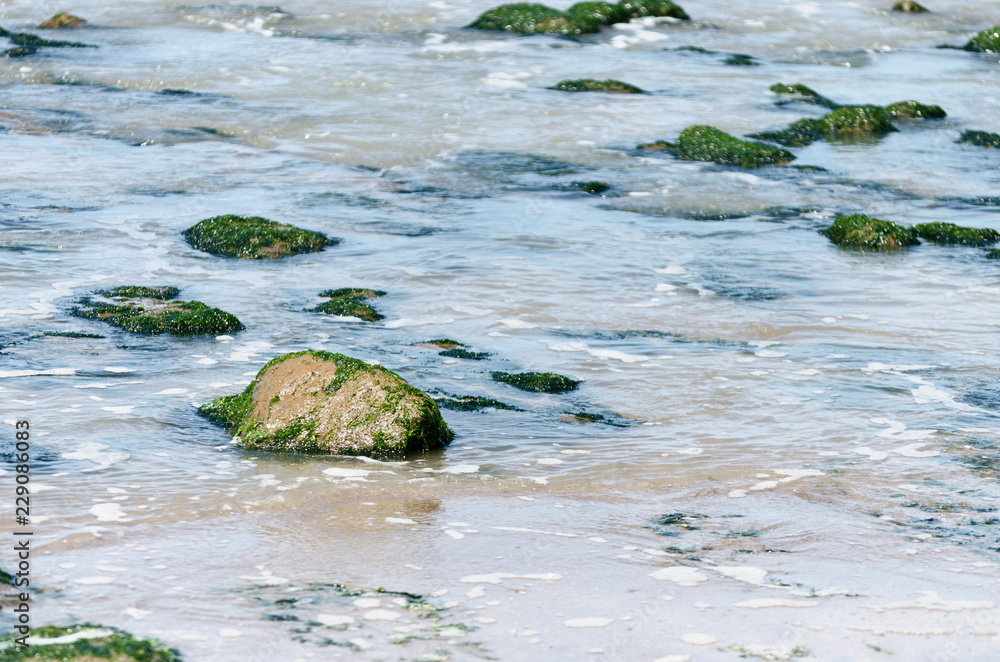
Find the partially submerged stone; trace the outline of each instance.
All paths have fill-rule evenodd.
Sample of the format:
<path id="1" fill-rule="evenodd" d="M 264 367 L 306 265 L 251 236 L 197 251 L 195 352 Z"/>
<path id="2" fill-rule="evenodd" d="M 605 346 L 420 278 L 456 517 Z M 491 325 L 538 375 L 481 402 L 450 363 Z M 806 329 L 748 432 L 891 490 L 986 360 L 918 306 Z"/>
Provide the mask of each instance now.
<path id="1" fill-rule="evenodd" d="M 639 18 L 647 16 L 658 17 L 667 17 L 682 20 L 690 20 L 690 17 L 683 8 L 675 3 L 668 0 L 622 0 L 619 4 L 630 18 Z"/>
<path id="2" fill-rule="evenodd" d="M 570 92 L 603 92 L 621 94 L 645 94 L 645 91 L 627 83 L 611 79 L 601 81 L 590 79 L 578 79 L 574 80 L 564 80 L 547 89 Z"/>
<path id="3" fill-rule="evenodd" d="M 976 146 L 992 148 L 1000 148 L 1000 134 L 986 132 L 975 130 L 967 130 L 962 132 L 961 136 L 957 142 L 964 143 Z"/>
<path id="4" fill-rule="evenodd" d="M 898 131 L 892 123 L 892 116 L 882 107 L 871 105 L 860 105 L 856 106 L 841 106 L 818 119 L 802 119 L 792 123 L 784 130 L 761 132 L 753 134 L 749 137 L 766 140 L 787 146 L 806 146 L 821 138 L 832 139 L 855 135 L 870 135 L 875 136 Z"/>
<path id="5" fill-rule="evenodd" d="M 863 214 L 837 216 L 832 225 L 819 232 L 826 236 L 835 244 L 843 247 L 872 250 L 890 250 L 919 245 L 916 229 L 901 226 L 893 222 L 869 217 Z"/>
<path id="6" fill-rule="evenodd" d="M 913 228 L 919 237 L 936 244 L 975 246 L 985 246 L 1000 241 L 1000 232 L 989 228 L 972 228 L 959 226 L 955 224 L 942 222 L 916 224 Z"/>
<path id="7" fill-rule="evenodd" d="M 735 165 L 747 168 L 790 163 L 796 157 L 785 150 L 761 143 L 741 140 L 713 127 L 705 125 L 696 125 L 683 130 L 672 148 L 676 158 L 695 161 L 707 161 L 730 165 Z M 650 147 L 639 146 L 646 149 Z"/>
<path id="8" fill-rule="evenodd" d="M 895 3 L 892 7 L 892 11 L 912 13 L 922 13 L 930 11 L 913 0 L 903 0 Z"/>
<path id="9" fill-rule="evenodd" d="M 665 151 L 674 149 L 674 144 L 668 142 L 663 140 L 658 140 L 653 142 L 641 144 L 637 146 L 637 149 L 656 151 Z"/>
<path id="10" fill-rule="evenodd" d="M 581 382 L 564 376 L 553 373 L 539 373 L 535 372 L 521 373 L 491 372 L 491 378 L 495 381 L 508 384 L 522 390 L 537 392 L 556 393 L 568 392 L 576 389 Z"/>
<path id="11" fill-rule="evenodd" d="M 988 250 L 985 257 L 989 259 L 1000 259 L 1000 248 L 994 248 L 992 249 Z"/>
<path id="12" fill-rule="evenodd" d="M 425 341 L 417 344 L 423 344 L 432 345 L 442 349 L 447 350 L 466 347 L 466 345 L 458 341 L 447 338 L 443 338 L 439 339 L 434 339 Z"/>
<path id="13" fill-rule="evenodd" d="M 174 287 L 156 287 L 126 286 L 108 290 L 96 291 L 94 295 L 81 298 L 70 312 L 77 317 L 99 320 L 133 333 L 156 335 L 166 333 L 178 336 L 225 333 L 244 329 L 243 325 L 234 315 L 197 301 L 175 301 L 180 291 Z"/>
<path id="14" fill-rule="evenodd" d="M 18 633 L 13 633 L 0 637 L 0 660 L 7 662 L 27 661 L 40 662 L 69 662 L 76 660 L 83 662 L 96 662 L 102 660 L 117 662 L 181 662 L 180 653 L 155 640 L 136 637 L 117 628 L 86 623 L 66 627 L 52 626 L 34 627 L 28 640 L 29 646 L 21 646 L 15 643 Z"/>
<path id="15" fill-rule="evenodd" d="M 427 395 L 409 384 L 397 374 L 381 366 L 369 364 L 348 356 L 322 351 L 308 350 L 279 356 L 266 364 L 242 393 L 217 399 L 199 408 L 199 413 L 228 430 L 241 448 L 304 453 L 363 455 L 375 458 L 399 458 L 409 453 L 443 448 L 454 436 L 441 416 L 437 404 Z"/>
<path id="16" fill-rule="evenodd" d="M 798 83 L 789 85 L 781 83 L 776 83 L 769 88 L 771 92 L 781 97 L 790 97 L 790 100 L 794 100 L 825 107 L 832 109 L 836 109 L 840 105 L 823 96 L 808 86 Z"/>
<path id="17" fill-rule="evenodd" d="M 223 215 L 203 220 L 183 232 L 183 236 L 192 247 L 218 256 L 248 259 L 274 259 L 297 254 L 321 251 L 326 247 L 338 244 L 339 240 L 327 237 L 323 234 L 272 221 L 261 217 L 247 217 L 235 215 Z"/>
<path id="18" fill-rule="evenodd" d="M 541 4 L 531 3 L 513 3 L 491 8 L 466 27 L 473 29 L 504 31 L 522 34 L 558 34 L 572 36 L 599 32 L 600 24 L 596 19 L 582 17 L 572 18 L 566 13 Z"/>
<path id="19" fill-rule="evenodd" d="M 478 411 L 487 408 L 502 410 L 523 411 L 517 407 L 502 402 L 495 399 L 479 396 L 460 396 L 454 395 L 450 397 L 434 399 L 440 407 L 452 410 L 461 411 Z"/>
<path id="20" fill-rule="evenodd" d="M 87 22 L 83 19 L 65 12 L 61 12 L 53 16 L 39 25 L 39 29 L 53 29 L 79 27 Z"/>
<path id="21" fill-rule="evenodd" d="M 334 290 L 327 290 L 318 294 L 331 300 L 322 303 L 312 310 L 332 315 L 355 317 L 370 322 L 374 322 L 385 318 L 365 301 L 387 295 L 385 291 L 363 288 L 341 288 Z"/>
<path id="22" fill-rule="evenodd" d="M 976 52 L 1000 53 L 1000 25 L 996 25 L 981 32 L 974 37 L 964 46 L 964 50 Z"/>
<path id="23" fill-rule="evenodd" d="M 97 46 L 76 42 L 57 40 L 48 40 L 29 33 L 11 33 L 4 31 L 7 33 L 0 36 L 6 36 L 14 45 L 29 48 L 58 47 L 81 48 L 94 48 Z"/>
<path id="24" fill-rule="evenodd" d="M 732 54 L 722 61 L 724 64 L 734 66 L 760 66 L 761 63 L 756 61 L 754 57 L 744 54 Z"/>
<path id="25" fill-rule="evenodd" d="M 940 106 L 934 105 L 926 105 L 915 101 L 912 100 L 908 101 L 897 102 L 884 107 L 890 116 L 897 119 L 942 119 L 948 115 Z"/>
<path id="26" fill-rule="evenodd" d="M 456 358 L 470 360 L 483 360 L 492 355 L 486 352 L 475 352 L 462 348 L 453 348 L 439 352 L 440 356 L 451 358 Z"/>
<path id="27" fill-rule="evenodd" d="M 630 16 L 620 3 L 600 2 L 581 2 L 573 5 L 565 12 L 573 20 L 584 23 L 595 22 L 599 25 L 611 25 L 617 23 L 629 22 Z"/>

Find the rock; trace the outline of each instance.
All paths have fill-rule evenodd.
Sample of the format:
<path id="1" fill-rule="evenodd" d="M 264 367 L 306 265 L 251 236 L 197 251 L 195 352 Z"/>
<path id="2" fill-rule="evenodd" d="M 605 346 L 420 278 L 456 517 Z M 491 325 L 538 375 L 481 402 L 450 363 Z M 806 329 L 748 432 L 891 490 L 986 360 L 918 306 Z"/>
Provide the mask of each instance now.
<path id="1" fill-rule="evenodd" d="M 482 352 L 475 352 L 460 348 L 453 348 L 439 352 L 439 355 L 444 357 L 465 359 L 470 360 L 483 360 L 492 355 L 490 353 Z"/>
<path id="2" fill-rule="evenodd" d="M 606 421 L 606 417 L 600 414 L 591 413 L 584 411 L 579 411 L 577 412 L 567 412 L 557 417 L 560 420 L 565 422 L 580 423 L 589 423 L 602 422 Z"/>
<path id="3" fill-rule="evenodd" d="M 324 453 L 368 456 L 375 458 L 399 458 L 409 453 L 441 448 L 449 444 L 454 435 L 441 417 L 437 404 L 428 396 L 386 368 L 343 355 L 323 351 L 307 350 L 279 356 L 267 363 L 241 394 L 220 398 L 199 408 L 199 413 L 228 430 L 241 448 L 304 453 Z"/>
<path id="4" fill-rule="evenodd" d="M 986 254 L 986 258 L 991 259 L 1000 259 L 1000 248 L 995 248 L 989 250 Z"/>
<path id="5" fill-rule="evenodd" d="M 863 214 L 856 214 L 848 216 L 838 216 L 832 225 L 819 232 L 826 236 L 835 244 L 843 247 L 873 250 L 890 250 L 919 245 L 916 230 L 898 225 L 894 222 L 871 218 Z"/>
<path id="6" fill-rule="evenodd" d="M 675 145 L 663 140 L 658 140 L 653 142 L 641 144 L 636 147 L 639 149 L 654 151 L 665 151 L 674 149 Z"/>
<path id="7" fill-rule="evenodd" d="M 531 34 L 548 33 L 572 36 L 599 32 L 600 24 L 597 20 L 580 17 L 573 19 L 566 13 L 541 4 L 529 3 L 513 3 L 499 6 L 486 11 L 467 27 L 471 29 L 504 31 L 522 34 Z"/>
<path id="8" fill-rule="evenodd" d="M 729 165 L 735 165 L 747 168 L 771 165 L 779 165 L 791 162 L 795 157 L 787 151 L 760 143 L 740 140 L 713 127 L 705 125 L 696 125 L 683 130 L 673 148 L 674 154 L 680 159 L 696 161 L 709 161 Z"/>
<path id="9" fill-rule="evenodd" d="M 1000 134 L 990 133 L 984 131 L 969 130 L 963 131 L 957 143 L 965 143 L 976 146 L 992 148 L 1000 148 Z"/>
<path id="10" fill-rule="evenodd" d="M 241 322 L 231 314 L 197 301 L 184 302 L 175 300 L 179 293 L 176 287 L 155 287 L 125 286 L 93 293 L 103 300 L 96 300 L 91 296 L 81 298 L 70 312 L 73 316 L 103 321 L 133 333 L 157 335 L 165 332 L 178 336 L 225 333 L 245 329 Z"/>
<path id="11" fill-rule="evenodd" d="M 826 107 L 832 109 L 836 109 L 840 105 L 821 95 L 814 90 L 802 84 L 795 84 L 787 85 L 780 82 L 769 87 L 770 91 L 780 96 L 787 97 L 793 97 L 794 100 Z"/>
<path id="12" fill-rule="evenodd" d="M 987 228 L 970 228 L 942 222 L 916 224 L 913 228 L 919 237 L 935 244 L 975 246 L 985 246 L 1000 241 L 1000 232 Z"/>
<path id="13" fill-rule="evenodd" d="M 610 25 L 629 21 L 630 17 L 620 3 L 598 2 L 582 2 L 573 5 L 565 12 L 572 20 L 583 23 L 595 22 L 599 25 Z"/>
<path id="14" fill-rule="evenodd" d="M 67 627 L 47 626 L 33 627 L 27 648 L 13 643 L 19 633 L 11 633 L 0 638 L 0 647 L 3 661 L 70 662 L 75 659 L 84 662 L 95 662 L 102 660 L 117 662 L 181 662 L 180 653 L 155 640 L 139 638 L 117 628 L 86 623 Z"/>
<path id="15" fill-rule="evenodd" d="M 491 372 L 491 378 L 495 381 L 505 383 L 520 389 L 528 391 L 552 393 L 560 393 L 575 390 L 581 382 L 553 373 L 539 373 L 535 372 L 514 374 L 503 372 Z"/>
<path id="16" fill-rule="evenodd" d="M 436 339 L 424 341 L 420 344 L 432 345 L 444 350 L 448 350 L 456 348 L 463 348 L 467 346 L 453 339 L 443 338 L 441 339 Z"/>
<path id="17" fill-rule="evenodd" d="M 753 57 L 745 54 L 732 54 L 722 62 L 727 65 L 740 66 L 760 66 L 761 63 L 756 61 Z"/>
<path id="18" fill-rule="evenodd" d="M 876 135 L 898 131 L 892 123 L 892 116 L 882 107 L 871 105 L 839 107 L 818 119 L 802 119 L 792 123 L 784 130 L 753 133 L 749 137 L 774 142 L 787 146 L 806 146 L 821 138 L 836 138 L 850 135 L 867 134 Z"/>
<path id="19" fill-rule="evenodd" d="M 441 407 L 452 410 L 463 411 L 477 411 L 487 408 L 502 410 L 522 411 L 521 409 L 494 399 L 478 396 L 459 396 L 453 395 L 448 398 L 438 398 L 435 400 Z"/>
<path id="20" fill-rule="evenodd" d="M 26 47 L 17 47 L 15 48 L 8 49 L 2 54 L 6 57 L 12 58 L 19 57 L 23 57 L 35 54 L 38 50 L 36 48 Z"/>
<path id="21" fill-rule="evenodd" d="M 930 11 L 913 0 L 904 0 L 895 3 L 892 7 L 892 11 L 912 13 L 922 13 Z"/>
<path id="22" fill-rule="evenodd" d="M 360 288 L 342 288 L 335 290 L 328 290 L 320 293 L 319 296 L 329 297 L 331 301 L 323 302 L 312 311 L 334 315 L 356 317 L 369 322 L 374 322 L 385 318 L 364 301 L 386 295 L 385 291 Z"/>
<path id="23" fill-rule="evenodd" d="M 592 91 L 622 94 L 645 94 L 645 91 L 627 83 L 611 79 L 600 81 L 589 79 L 578 79 L 576 80 L 564 80 L 547 89 L 570 92 L 588 92 Z"/>
<path id="24" fill-rule="evenodd" d="M 690 20 L 690 16 L 681 7 L 675 3 L 667 0 L 622 0 L 619 4 L 625 12 L 631 18 L 636 18 L 648 16 L 657 17 L 668 17 L 683 20 Z"/>
<path id="25" fill-rule="evenodd" d="M 33 34 L 27 33 L 18 33 L 14 34 L 8 33 L 6 35 L 13 44 L 28 48 L 57 47 L 88 48 L 97 48 L 94 46 L 77 42 L 44 39 Z"/>
<path id="26" fill-rule="evenodd" d="M 898 119 L 942 119 L 947 117 L 947 113 L 939 106 L 935 105 L 927 105 L 911 100 L 907 101 L 897 102 L 884 107 L 891 117 Z"/>
<path id="27" fill-rule="evenodd" d="M 611 186 L 605 182 L 595 181 L 589 182 L 574 182 L 570 185 L 575 189 L 593 195 L 599 195 L 609 190 Z"/>
<path id="28" fill-rule="evenodd" d="M 277 223 L 261 217 L 248 217 L 232 215 L 224 215 L 203 220 L 182 233 L 192 247 L 218 256 L 248 259 L 274 259 L 297 254 L 320 251 L 329 246 L 337 245 L 340 240 L 327 237 L 323 234 L 298 228 L 290 225 Z"/>
<path id="29" fill-rule="evenodd" d="M 963 48 L 968 51 L 994 53 L 1000 53 L 1000 25 L 996 25 L 981 32 L 971 39 Z"/>
<path id="30" fill-rule="evenodd" d="M 65 12 L 60 12 L 37 26 L 41 29 L 54 29 L 79 27 L 85 24 L 85 20 Z"/>

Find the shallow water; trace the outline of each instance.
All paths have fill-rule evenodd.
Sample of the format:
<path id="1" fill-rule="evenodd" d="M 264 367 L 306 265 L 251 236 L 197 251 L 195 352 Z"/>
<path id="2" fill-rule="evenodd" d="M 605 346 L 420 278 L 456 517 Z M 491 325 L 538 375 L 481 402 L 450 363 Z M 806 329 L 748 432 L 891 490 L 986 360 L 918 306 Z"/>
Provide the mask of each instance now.
<path id="1" fill-rule="evenodd" d="M 71 9 L 94 26 L 58 34 L 97 49 L 46 49 L 27 59 L 0 59 L 3 176 L 0 186 L 0 318 L 2 421 L 31 420 L 33 435 L 33 579 L 41 588 L 36 623 L 88 620 L 159 638 L 194 660 L 420 659 L 723 660 L 747 656 L 826 660 L 991 660 L 1000 640 L 998 464 L 1000 273 L 980 248 L 929 246 L 884 256 L 837 250 L 818 232 L 837 214 L 863 212 L 909 224 L 936 220 L 1000 229 L 997 151 L 954 144 L 962 129 L 1000 131 L 999 58 L 947 49 L 997 21 L 980 2 L 935 0 L 932 14 L 891 14 L 886 2 L 686 3 L 694 22 L 636 21 L 578 41 L 461 30 L 491 3 L 285 2 L 282 7 L 80 0 Z M 195 405 L 240 390 L 271 356 L 306 348 L 325 349 L 384 364 L 427 392 L 494 397 L 525 411 L 443 412 L 457 439 L 446 451 L 390 464 L 338 457 L 287 457 L 235 450 L 226 434 L 195 414 Z M 769 85 L 802 82 L 840 103 L 887 103 L 907 99 L 943 105 L 947 120 L 909 123 L 877 142 L 816 144 L 792 151 L 813 172 L 784 167 L 745 171 L 633 150 L 701 122 L 743 135 L 822 113 L 801 103 L 778 105 Z M 139 337 L 68 314 L 79 295 L 120 284 L 177 285 L 183 296 L 234 312 L 248 328 L 229 337 Z M 267 216 L 343 239 L 325 251 L 266 263 L 223 260 L 189 248 L 179 233 L 202 218 L 227 213 Z M 352 285 L 389 291 L 375 305 L 387 318 L 374 325 L 310 313 L 321 290 Z M 489 371 L 552 370 L 585 382 L 567 395 L 528 394 L 489 380 Z M 577 77 L 621 79 L 652 92 L 641 97 L 559 93 L 544 88 Z M 0 26 L 25 31 L 65 7 L 52 3 L 0 2 Z M 483 361 L 450 360 L 415 342 L 450 336 L 492 356 Z M 413 593 L 441 610 L 426 618 L 400 594 L 348 595 L 330 585 Z M 572 183 L 597 180 L 613 185 L 603 197 L 580 193 Z M 568 422 L 559 416 L 583 410 L 607 416 L 607 423 Z M 760 67 L 722 65 L 732 52 L 753 55 Z M 48 331 L 92 333 L 105 338 L 30 337 Z M 688 44 L 719 54 L 670 50 Z M 12 433 L 0 448 L 11 463 Z"/>

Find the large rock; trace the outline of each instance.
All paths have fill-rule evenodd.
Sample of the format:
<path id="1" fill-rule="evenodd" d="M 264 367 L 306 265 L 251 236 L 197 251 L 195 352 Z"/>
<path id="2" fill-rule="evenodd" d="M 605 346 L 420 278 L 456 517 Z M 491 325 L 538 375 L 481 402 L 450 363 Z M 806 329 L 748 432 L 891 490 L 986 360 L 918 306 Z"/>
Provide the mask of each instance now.
<path id="1" fill-rule="evenodd" d="M 832 225 L 819 231 L 835 244 L 847 248 L 878 251 L 900 249 L 921 244 L 916 230 L 912 228 L 907 228 L 890 221 L 869 217 L 863 214 L 837 216 Z"/>
<path id="2" fill-rule="evenodd" d="M 86 22 L 86 20 L 70 14 L 66 12 L 62 12 L 55 15 L 37 26 L 41 29 L 51 29 L 70 28 L 83 26 Z"/>
<path id="3" fill-rule="evenodd" d="M 53 626 L 35 627 L 27 639 L 28 646 L 18 645 L 15 640 L 22 635 L 16 632 L 0 637 L 0 659 L 5 661 L 68 662 L 75 660 L 82 662 L 96 662 L 106 660 L 113 662 L 180 662 L 182 658 L 178 652 L 155 640 L 136 637 L 117 628 L 87 623 L 65 627 Z"/>
<path id="4" fill-rule="evenodd" d="M 261 217 L 247 217 L 235 215 L 224 215 L 203 220 L 182 233 L 192 247 L 218 256 L 248 259 L 274 259 L 297 254 L 321 251 L 326 247 L 338 244 L 340 240 L 327 237 L 323 234 L 272 221 Z"/>
<path id="5" fill-rule="evenodd" d="M 996 25 L 981 32 L 971 39 L 963 48 L 968 51 L 979 52 L 996 53 L 1000 52 L 1000 25 Z"/>
<path id="6" fill-rule="evenodd" d="M 796 157 L 787 151 L 757 142 L 740 140 L 713 127 L 705 125 L 696 125 L 683 130 L 673 148 L 674 154 L 680 159 L 696 161 L 709 161 L 729 165 L 735 165 L 747 168 L 771 165 L 789 164 Z"/>
<path id="7" fill-rule="evenodd" d="M 141 286 L 124 286 L 106 290 L 101 290 L 77 300 L 75 307 L 70 311 L 73 316 L 99 320 L 133 333 L 156 335 L 166 333 L 178 336 L 225 333 L 244 329 L 243 324 L 232 314 L 196 301 L 176 301 L 180 291 L 176 287 L 164 286 L 151 287 Z"/>
<path id="8" fill-rule="evenodd" d="M 200 407 L 199 412 L 234 435 L 241 448 L 306 453 L 322 453 L 369 456 L 376 458 L 398 458 L 410 453 L 441 448 L 450 443 L 453 434 L 442 418 L 437 403 L 388 369 L 337 353 L 308 350 L 284 355 L 273 359 L 260 370 L 255 379 L 241 394 L 220 398 Z"/>

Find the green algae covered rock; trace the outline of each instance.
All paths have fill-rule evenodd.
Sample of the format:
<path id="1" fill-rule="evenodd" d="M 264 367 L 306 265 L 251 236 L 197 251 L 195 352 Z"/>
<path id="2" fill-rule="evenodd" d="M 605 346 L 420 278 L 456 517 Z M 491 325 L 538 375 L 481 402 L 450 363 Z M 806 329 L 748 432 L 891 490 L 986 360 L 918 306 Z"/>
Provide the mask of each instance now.
<path id="1" fill-rule="evenodd" d="M 48 40 L 29 33 L 9 33 L 1 36 L 7 36 L 13 45 L 29 48 L 56 47 L 85 48 L 95 48 L 92 45 L 76 42 L 57 40 Z"/>
<path id="2" fill-rule="evenodd" d="M 843 215 L 836 218 L 832 225 L 819 231 L 838 246 L 868 250 L 890 250 L 919 245 L 916 229 L 901 226 L 893 222 L 869 217 L 863 214 L 854 214 L 849 216 Z"/>
<path id="3" fill-rule="evenodd" d="M 834 109 L 839 108 L 838 104 L 827 98 L 805 85 L 796 83 L 791 85 L 780 83 L 772 85 L 769 89 L 773 93 L 782 97 L 790 97 L 789 101 L 795 100 Z"/>
<path id="4" fill-rule="evenodd" d="M 897 119 L 942 119 L 947 117 L 947 113 L 939 106 L 935 105 L 927 105 L 911 100 L 909 101 L 896 102 L 885 107 L 890 116 Z"/>
<path id="5" fill-rule="evenodd" d="M 902 0 L 895 3 L 892 7 L 892 11 L 911 13 L 924 13 L 930 11 L 913 0 Z"/>
<path id="6" fill-rule="evenodd" d="M 575 390 L 581 382 L 553 373 L 540 373 L 534 372 L 522 373 L 491 372 L 491 378 L 495 381 L 508 384 L 522 390 L 538 392 L 559 393 Z"/>
<path id="7" fill-rule="evenodd" d="M 323 234 L 272 221 L 259 217 L 248 217 L 233 215 L 224 215 L 203 220 L 182 233 L 192 247 L 218 256 L 248 259 L 274 259 L 297 254 L 320 251 L 326 247 L 338 244 L 340 240 L 328 238 Z"/>
<path id="8" fill-rule="evenodd" d="M 463 348 L 467 346 L 459 341 L 447 338 L 443 338 L 439 339 L 435 339 L 424 341 L 418 344 L 432 345 L 444 350 L 448 350 L 458 348 Z"/>
<path id="9" fill-rule="evenodd" d="M 677 4 L 668 0 L 622 0 L 619 4 L 630 18 L 636 18 L 648 16 L 657 17 L 668 17 L 683 20 L 690 20 L 690 16 Z"/>
<path id="10" fill-rule="evenodd" d="M 437 404 L 428 396 L 386 368 L 343 355 L 323 351 L 307 350 L 279 356 L 267 363 L 242 393 L 217 399 L 200 407 L 199 413 L 228 430 L 241 448 L 302 453 L 321 453 L 369 456 L 375 458 L 398 458 L 410 453 L 442 448 L 450 443 L 453 434 L 442 418 Z"/>
<path id="11" fill-rule="evenodd" d="M 994 248 L 989 250 L 986 254 L 986 258 L 991 259 L 1000 259 L 1000 248 Z"/>
<path id="12" fill-rule="evenodd" d="M 54 29 L 80 27 L 86 23 L 85 19 L 74 16 L 66 12 L 62 12 L 53 16 L 37 26 L 41 29 Z"/>
<path id="13" fill-rule="evenodd" d="M 71 662 L 76 659 L 82 662 L 96 662 L 104 660 L 115 662 L 181 662 L 180 653 L 155 640 L 139 638 L 116 628 L 90 624 L 80 624 L 66 627 L 48 626 L 34 628 L 27 640 L 28 646 L 21 646 L 14 641 L 19 635 L 15 633 L 0 637 L 0 662 Z"/>
<path id="14" fill-rule="evenodd" d="M 461 411 L 478 411 L 487 408 L 502 410 L 523 411 L 519 408 L 502 402 L 495 399 L 479 396 L 460 396 L 455 395 L 445 398 L 438 398 L 435 400 L 441 407 L 452 410 Z"/>
<path id="15" fill-rule="evenodd" d="M 486 352 L 476 352 L 461 348 L 453 348 L 439 352 L 439 355 L 444 357 L 471 360 L 483 360 L 492 355 Z"/>
<path id="16" fill-rule="evenodd" d="M 574 182 L 570 185 L 575 189 L 592 195 L 599 195 L 608 191 L 612 186 L 608 184 L 600 181 L 591 181 L 587 182 Z"/>
<path id="17" fill-rule="evenodd" d="M 601 24 L 595 18 L 588 18 L 581 14 L 578 18 L 572 18 L 566 13 L 541 4 L 531 3 L 513 3 L 499 6 L 486 11 L 467 27 L 472 29 L 504 31 L 522 34 L 559 34 L 571 36 L 598 32 Z"/>
<path id="18" fill-rule="evenodd" d="M 964 50 L 976 52 L 1000 53 L 1000 25 L 996 25 L 981 32 L 974 37 L 964 46 Z"/>
<path id="19" fill-rule="evenodd" d="M 102 290 L 78 300 L 76 306 L 70 311 L 72 315 L 87 319 L 96 319 L 134 333 L 155 335 L 165 333 L 180 336 L 225 333 L 244 329 L 243 325 L 234 315 L 197 301 L 175 301 L 180 291 L 174 287 L 123 286 L 109 290 Z"/>
<path id="20" fill-rule="evenodd" d="M 986 132 L 975 130 L 963 131 L 957 143 L 965 143 L 976 146 L 992 148 L 1000 148 L 1000 134 Z"/>
<path id="21" fill-rule="evenodd" d="M 898 131 L 892 124 L 892 118 L 886 110 L 881 107 L 872 105 L 843 106 L 834 110 L 817 120 L 800 120 L 808 123 L 816 132 L 826 136 L 863 133 L 886 133 Z"/>
<path id="22" fill-rule="evenodd" d="M 756 61 L 752 56 L 744 54 L 732 54 L 722 61 L 724 64 L 734 66 L 760 66 L 761 63 Z"/>
<path id="23" fill-rule="evenodd" d="M 730 165 L 735 165 L 747 168 L 771 165 L 779 165 L 791 162 L 795 157 L 785 150 L 756 142 L 740 140 L 713 127 L 705 125 L 696 125 L 683 130 L 673 148 L 674 154 L 680 159 L 696 161 L 707 161 Z"/>
<path id="24" fill-rule="evenodd" d="M 629 21 L 630 17 L 624 8 L 619 4 L 604 2 L 582 2 L 574 4 L 565 12 L 572 20 L 584 23 L 595 22 L 599 25 L 610 25 Z"/>
<path id="25" fill-rule="evenodd" d="M 970 228 L 942 222 L 916 224 L 913 228 L 919 237 L 936 244 L 975 246 L 985 246 L 1000 241 L 1000 232 L 987 228 Z"/>
<path id="26" fill-rule="evenodd" d="M 610 79 L 602 81 L 590 79 L 578 79 L 576 80 L 564 80 L 547 89 L 570 92 L 589 92 L 594 91 L 621 94 L 645 94 L 644 90 L 624 82 Z"/>
<path id="27" fill-rule="evenodd" d="M 342 288 L 334 290 L 326 290 L 318 295 L 331 298 L 312 310 L 332 315 L 356 317 L 369 322 L 374 322 L 385 318 L 365 301 L 386 295 L 385 291 L 361 288 Z"/>

